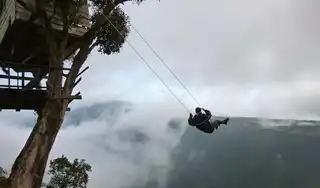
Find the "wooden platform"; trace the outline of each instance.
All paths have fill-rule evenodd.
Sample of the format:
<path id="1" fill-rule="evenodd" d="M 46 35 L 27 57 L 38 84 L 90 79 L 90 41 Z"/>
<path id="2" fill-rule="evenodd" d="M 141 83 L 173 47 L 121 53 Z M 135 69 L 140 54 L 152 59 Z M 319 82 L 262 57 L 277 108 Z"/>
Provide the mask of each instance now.
<path id="1" fill-rule="evenodd" d="M 20 89 L 16 89 L 0 88 L 0 109 L 2 110 L 6 109 L 7 110 L 11 109 L 12 110 L 18 110 L 16 111 L 25 110 L 36 110 L 42 107 L 45 103 L 46 91 L 44 90 L 29 90 L 23 91 Z"/>

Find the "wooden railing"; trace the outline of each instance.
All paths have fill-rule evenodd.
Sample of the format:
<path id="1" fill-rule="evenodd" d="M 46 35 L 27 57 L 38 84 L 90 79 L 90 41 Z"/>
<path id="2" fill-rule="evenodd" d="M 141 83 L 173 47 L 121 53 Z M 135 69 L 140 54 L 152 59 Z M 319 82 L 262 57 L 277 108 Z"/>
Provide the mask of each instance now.
<path id="1" fill-rule="evenodd" d="M 13 69 L 24 70 L 30 70 L 31 67 L 44 69 L 49 67 L 46 66 L 34 65 L 0 61 L 0 66 L 4 73 L 0 73 L 0 81 L 5 80 L 7 84 L 0 84 L 0 111 L 6 109 L 13 109 L 17 111 L 24 110 L 34 110 L 41 109 L 45 103 L 47 94 L 46 90 L 46 86 L 34 87 L 30 88 L 26 88 L 28 82 L 36 80 L 34 77 L 26 76 L 24 72 L 19 72 L 13 71 Z M 72 96 L 64 96 L 57 98 L 62 100 L 67 99 L 69 100 L 80 99 L 82 98 L 79 91 L 78 93 Z M 90 67 L 86 67 L 76 75 L 79 77 L 75 83 L 74 86 L 78 84 L 82 80 L 79 76 Z M 62 68 L 62 70 L 70 71 L 70 68 Z M 41 80 L 45 79 L 46 80 L 48 76 L 44 76 Z M 70 111 L 69 107 L 66 111 Z M 51 70 L 56 68 L 51 67 Z M 47 71 L 50 72 L 49 68 Z"/>
<path id="2" fill-rule="evenodd" d="M 26 76 L 26 72 L 17 72 L 13 70 L 15 69 L 24 70 L 22 69 L 30 70 L 31 68 L 40 69 L 44 69 L 48 74 L 50 71 L 48 66 L 35 65 L 31 64 L 23 64 L 19 63 L 9 62 L 0 61 L 0 66 L 2 70 L 3 73 L 0 73 L 0 80 L 6 80 L 7 84 L 0 84 L 0 88 L 18 89 L 37 90 L 45 90 L 47 86 L 44 86 L 28 88 L 24 87 L 31 81 L 36 79 L 35 78 L 30 76 Z M 40 85 L 42 80 L 47 80 L 48 76 L 43 76 L 39 81 Z M 71 68 L 62 68 L 62 70 L 67 70 L 68 72 Z M 55 68 L 50 68 L 53 69 Z"/>

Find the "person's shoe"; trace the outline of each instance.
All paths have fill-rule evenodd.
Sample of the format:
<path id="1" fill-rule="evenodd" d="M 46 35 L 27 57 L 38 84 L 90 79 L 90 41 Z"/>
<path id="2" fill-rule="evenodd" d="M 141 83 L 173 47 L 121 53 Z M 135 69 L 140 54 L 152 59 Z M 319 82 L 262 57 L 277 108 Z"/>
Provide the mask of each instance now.
<path id="1" fill-rule="evenodd" d="M 226 119 L 222 121 L 222 125 L 223 124 L 227 125 L 229 120 L 229 118 L 226 118 Z"/>

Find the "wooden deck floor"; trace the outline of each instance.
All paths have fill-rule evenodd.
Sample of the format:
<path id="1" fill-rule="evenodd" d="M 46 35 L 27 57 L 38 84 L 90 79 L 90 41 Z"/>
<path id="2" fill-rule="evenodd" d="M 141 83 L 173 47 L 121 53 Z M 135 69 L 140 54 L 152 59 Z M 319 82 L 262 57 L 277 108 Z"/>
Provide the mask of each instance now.
<path id="1" fill-rule="evenodd" d="M 16 111 L 25 110 L 35 110 L 39 109 L 43 106 L 45 102 L 46 92 L 45 90 L 31 90 L 21 91 L 21 89 L 16 89 L 0 88 L 0 110 L 18 110 Z"/>

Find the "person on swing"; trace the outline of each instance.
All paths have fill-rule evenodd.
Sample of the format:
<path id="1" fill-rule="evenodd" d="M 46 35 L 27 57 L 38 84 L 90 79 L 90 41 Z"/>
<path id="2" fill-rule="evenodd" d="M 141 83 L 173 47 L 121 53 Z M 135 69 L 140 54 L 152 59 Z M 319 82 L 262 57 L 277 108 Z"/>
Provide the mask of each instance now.
<path id="1" fill-rule="evenodd" d="M 223 124 L 227 125 L 229 118 L 224 119 L 223 121 L 217 120 L 210 122 L 212 115 L 210 111 L 206 109 L 198 107 L 195 108 L 195 112 L 196 114 L 194 116 L 190 113 L 188 120 L 189 125 L 192 126 L 196 126 L 197 130 L 198 128 L 199 130 L 209 134 L 213 133 L 215 129 L 219 129 L 217 128 L 222 124 Z M 204 112 L 206 113 L 202 113 L 202 109 Z"/>

